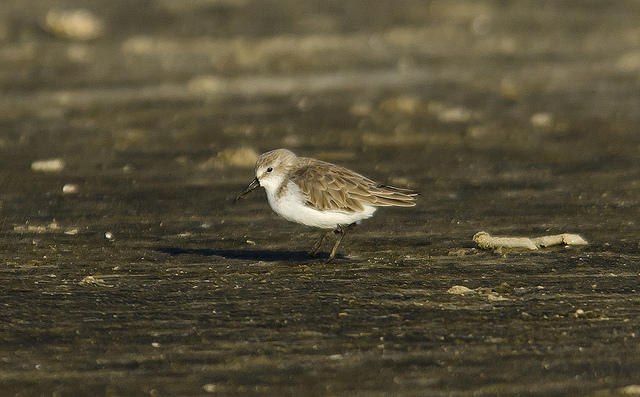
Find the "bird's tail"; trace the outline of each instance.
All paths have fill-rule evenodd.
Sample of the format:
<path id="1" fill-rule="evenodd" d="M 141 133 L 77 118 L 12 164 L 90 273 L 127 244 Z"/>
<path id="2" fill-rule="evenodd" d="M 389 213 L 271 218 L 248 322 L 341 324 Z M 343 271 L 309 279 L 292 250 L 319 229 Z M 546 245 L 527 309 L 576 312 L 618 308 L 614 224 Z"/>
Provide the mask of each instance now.
<path id="1" fill-rule="evenodd" d="M 411 207 L 416 205 L 416 197 L 420 194 L 413 190 L 384 185 L 377 185 L 371 192 L 375 198 L 374 205 L 379 206 L 390 206 Z"/>

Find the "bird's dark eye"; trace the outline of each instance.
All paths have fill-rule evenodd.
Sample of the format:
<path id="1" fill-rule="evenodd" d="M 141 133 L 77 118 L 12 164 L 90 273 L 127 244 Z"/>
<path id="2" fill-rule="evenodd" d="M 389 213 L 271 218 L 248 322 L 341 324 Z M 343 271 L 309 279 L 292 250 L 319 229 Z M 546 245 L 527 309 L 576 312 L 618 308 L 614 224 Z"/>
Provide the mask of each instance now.
<path id="1" fill-rule="evenodd" d="M 267 167 L 267 172 L 272 172 L 273 170 L 272 166 L 271 168 L 270 166 L 268 169 Z"/>

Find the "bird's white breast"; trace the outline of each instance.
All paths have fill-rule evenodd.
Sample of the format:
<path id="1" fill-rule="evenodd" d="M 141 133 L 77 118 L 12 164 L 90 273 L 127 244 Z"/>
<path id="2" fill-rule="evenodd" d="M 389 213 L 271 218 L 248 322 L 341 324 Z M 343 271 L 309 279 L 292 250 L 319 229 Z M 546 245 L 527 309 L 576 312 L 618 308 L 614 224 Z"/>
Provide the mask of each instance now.
<path id="1" fill-rule="evenodd" d="M 339 225 L 348 225 L 368 218 L 372 216 L 376 209 L 374 206 L 364 206 L 364 210 L 359 212 L 348 212 L 332 210 L 318 210 L 305 204 L 305 198 L 303 194 L 295 183 L 289 181 L 285 191 L 282 195 L 278 195 L 276 189 L 272 189 L 266 188 L 268 201 L 271 207 L 277 214 L 290 221 L 295 222 L 309 226 L 327 229 L 335 228 Z"/>

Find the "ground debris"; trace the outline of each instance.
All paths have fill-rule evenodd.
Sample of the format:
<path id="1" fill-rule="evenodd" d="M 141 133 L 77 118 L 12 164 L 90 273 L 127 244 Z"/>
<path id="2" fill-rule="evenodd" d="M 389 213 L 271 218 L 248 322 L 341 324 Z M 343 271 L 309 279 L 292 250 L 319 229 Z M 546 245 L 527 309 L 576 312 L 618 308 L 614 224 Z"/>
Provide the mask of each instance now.
<path id="1" fill-rule="evenodd" d="M 104 22 L 90 11 L 85 9 L 73 9 L 69 10 L 50 10 L 46 15 L 42 28 L 56 36 L 68 39 L 82 41 L 92 40 L 101 36 L 104 30 Z"/>
<path id="2" fill-rule="evenodd" d="M 199 168 L 203 170 L 217 169 L 221 169 L 229 167 L 250 168 L 254 166 L 258 156 L 257 152 L 254 149 L 245 147 L 234 149 L 226 149 L 218 153 L 217 155 L 206 160 L 199 165 Z"/>
<path id="3" fill-rule="evenodd" d="M 103 279 L 93 276 L 90 275 L 83 278 L 79 283 L 81 285 L 89 285 L 105 287 L 113 287 L 113 285 L 105 283 L 104 279 Z"/>
<path id="4" fill-rule="evenodd" d="M 471 294 L 475 294 L 476 292 L 474 290 L 464 286 L 458 285 L 454 285 L 456 286 L 453 286 L 447 290 L 447 293 L 452 294 L 460 295 Z"/>
<path id="5" fill-rule="evenodd" d="M 61 228 L 55 221 L 47 225 L 33 225 L 29 224 L 23 225 L 15 225 L 13 228 L 14 232 L 22 233 L 26 232 L 37 233 L 44 233 L 53 231 L 57 231 Z"/>
<path id="6" fill-rule="evenodd" d="M 63 194 L 75 194 L 79 192 L 79 186 L 76 184 L 70 183 L 66 183 L 68 184 L 63 185 L 62 190 Z"/>
<path id="7" fill-rule="evenodd" d="M 554 245 L 558 245 L 579 246 L 589 244 L 582 237 L 576 234 L 571 234 L 567 233 L 556 235 L 543 236 L 534 238 L 522 237 L 495 237 L 486 232 L 482 231 L 477 233 L 473 237 L 473 241 L 482 249 L 500 249 L 504 248 L 511 249 L 519 249 L 536 250 Z"/>
<path id="8" fill-rule="evenodd" d="M 32 171 L 47 172 L 58 172 L 64 169 L 65 165 L 64 159 L 57 158 L 51 159 L 39 160 L 32 162 L 31 167 Z"/>
<path id="9" fill-rule="evenodd" d="M 447 293 L 457 295 L 477 295 L 486 298 L 489 302 L 493 302 L 510 300 L 510 298 L 507 298 L 501 295 L 501 293 L 508 293 L 513 292 L 507 284 L 503 283 L 498 287 L 494 288 L 480 287 L 473 289 L 461 285 L 457 285 L 453 286 L 447 290 Z"/>
<path id="10" fill-rule="evenodd" d="M 629 385 L 618 389 L 618 390 L 621 394 L 626 395 L 640 396 L 640 385 L 633 384 L 635 385 Z"/>
<path id="11" fill-rule="evenodd" d="M 544 236 L 535 238 L 532 239 L 538 247 L 545 247 L 564 244 L 565 245 L 588 245 L 587 241 L 580 236 L 576 234 L 563 233 L 565 234 Z"/>
<path id="12" fill-rule="evenodd" d="M 531 123 L 533 127 L 540 128 L 549 128 L 553 126 L 553 114 L 545 112 L 540 112 L 532 115 L 530 119 L 530 123 Z"/>

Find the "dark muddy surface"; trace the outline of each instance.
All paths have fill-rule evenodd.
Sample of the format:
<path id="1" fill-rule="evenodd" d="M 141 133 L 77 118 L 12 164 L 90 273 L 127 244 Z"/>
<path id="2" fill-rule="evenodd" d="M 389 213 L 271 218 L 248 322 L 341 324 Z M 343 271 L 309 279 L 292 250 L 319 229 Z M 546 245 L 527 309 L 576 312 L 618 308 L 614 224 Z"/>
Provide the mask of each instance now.
<path id="1" fill-rule="evenodd" d="M 640 3 L 633 1 L 260 1 L 256 0 L 140 1 L 4 0 L 0 6 L 0 379 L 3 395 L 334 395 L 338 396 L 433 395 L 640 395 L 640 133 Z M 283 221 L 272 213 L 261 190 L 234 206 L 232 199 L 250 180 L 256 153 L 279 147 L 347 166 L 380 181 L 421 191 L 416 208 L 382 209 L 346 237 L 334 264 L 305 254 L 321 232 Z M 535 236 L 568 232 L 582 234 L 589 246 L 500 253 L 475 250 L 471 237 L 481 229 L 496 235 Z M 91 12 L 81 31 L 46 15 L 83 6 Z M 63 168 L 39 172 L 36 160 L 61 159 Z M 475 290 L 463 296 L 446 292 L 455 285 Z"/>

